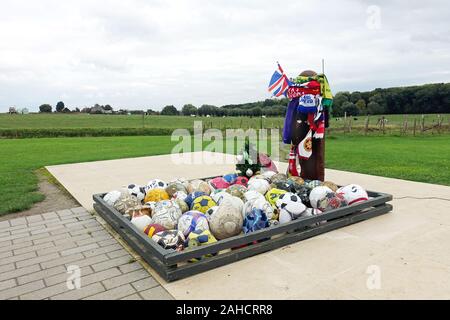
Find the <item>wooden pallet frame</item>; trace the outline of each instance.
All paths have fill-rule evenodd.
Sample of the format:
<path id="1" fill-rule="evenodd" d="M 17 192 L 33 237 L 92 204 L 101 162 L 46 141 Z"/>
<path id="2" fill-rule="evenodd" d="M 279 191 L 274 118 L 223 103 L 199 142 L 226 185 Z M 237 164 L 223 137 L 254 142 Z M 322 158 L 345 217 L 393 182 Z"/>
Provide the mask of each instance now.
<path id="1" fill-rule="evenodd" d="M 93 195 L 95 210 L 165 281 L 172 281 L 190 276 L 258 254 L 282 247 L 314 236 L 387 213 L 392 210 L 392 205 L 385 203 L 392 200 L 392 195 L 378 192 L 368 191 L 370 199 L 366 201 L 349 206 L 329 211 L 320 215 L 300 218 L 296 220 L 250 233 L 237 235 L 214 243 L 179 252 L 174 250 L 165 250 L 132 224 L 115 209 L 107 204 L 103 199 L 105 193 Z M 214 256 L 202 259 L 197 262 L 187 262 L 193 258 L 200 257 L 207 254 L 217 254 Z"/>

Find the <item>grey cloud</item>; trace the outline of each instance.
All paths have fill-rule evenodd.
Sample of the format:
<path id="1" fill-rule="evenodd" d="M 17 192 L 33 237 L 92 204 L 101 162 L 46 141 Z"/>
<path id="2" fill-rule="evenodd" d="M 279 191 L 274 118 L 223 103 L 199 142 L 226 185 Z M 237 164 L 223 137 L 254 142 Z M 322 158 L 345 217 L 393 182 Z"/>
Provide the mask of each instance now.
<path id="1" fill-rule="evenodd" d="M 449 8 L 445 1 L 359 1 L 355 0 L 333 1 L 285 1 L 278 3 L 269 0 L 233 1 L 118 1 L 50 1 L 30 2 L 17 0 L 8 2 L 0 14 L 0 111 L 5 111 L 10 105 L 25 106 L 35 110 L 43 102 L 55 103 L 62 98 L 69 106 L 83 106 L 95 103 L 107 103 L 118 106 L 139 106 L 160 109 L 167 104 L 181 105 L 188 102 L 196 104 L 208 103 L 220 105 L 269 98 L 266 85 L 278 59 L 289 76 L 294 76 L 306 68 L 320 70 L 321 59 L 325 58 L 327 75 L 335 92 L 341 90 L 366 90 L 380 87 L 448 81 L 450 60 L 449 51 Z M 366 24 L 369 14 L 366 8 L 375 4 L 380 10 L 380 28 L 370 29 Z"/>

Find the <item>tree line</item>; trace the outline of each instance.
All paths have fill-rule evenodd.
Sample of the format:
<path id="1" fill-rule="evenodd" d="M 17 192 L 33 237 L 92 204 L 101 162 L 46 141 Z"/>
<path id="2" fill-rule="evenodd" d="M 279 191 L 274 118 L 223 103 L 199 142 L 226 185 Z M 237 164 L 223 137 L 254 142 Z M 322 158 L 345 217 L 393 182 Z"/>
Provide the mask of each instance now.
<path id="1" fill-rule="evenodd" d="M 440 113 L 450 113 L 450 83 L 437 83 L 435 84 L 428 84 L 416 86 L 385 88 L 385 89 L 378 88 L 371 91 L 361 92 L 357 91 L 351 92 L 346 91 L 337 93 L 334 98 L 332 110 L 334 116 L 353 115 L 402 114 L 417 114 Z"/>
<path id="2" fill-rule="evenodd" d="M 385 89 L 378 88 L 371 91 L 338 92 L 333 99 L 332 115 L 338 117 L 345 114 L 355 116 L 359 115 L 394 114 L 450 113 L 450 83 L 435 83 L 416 86 L 385 88 Z M 288 101 L 287 97 L 280 99 L 267 99 L 263 101 L 217 106 L 206 104 L 197 107 L 192 104 L 186 104 L 179 110 L 173 105 L 167 105 L 160 112 L 151 109 L 143 110 L 129 110 L 123 109 L 115 110 L 109 105 L 103 105 L 95 104 L 94 106 L 71 110 L 61 101 L 56 104 L 55 112 L 77 112 L 95 114 L 134 114 L 200 116 L 256 116 L 278 117 L 285 116 Z M 40 112 L 52 112 L 53 108 L 50 104 L 44 104 L 39 107 Z"/>

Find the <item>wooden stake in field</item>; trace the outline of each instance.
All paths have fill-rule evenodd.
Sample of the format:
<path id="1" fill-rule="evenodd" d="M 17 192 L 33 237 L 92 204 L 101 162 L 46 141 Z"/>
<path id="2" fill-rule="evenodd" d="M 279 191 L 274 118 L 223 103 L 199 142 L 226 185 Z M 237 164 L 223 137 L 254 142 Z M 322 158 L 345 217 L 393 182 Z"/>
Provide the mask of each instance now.
<path id="1" fill-rule="evenodd" d="M 344 122 L 343 129 L 344 133 L 346 133 L 347 127 L 347 112 L 345 112 L 344 115 Z"/>
<path id="2" fill-rule="evenodd" d="M 422 113 L 421 120 L 421 132 L 424 133 L 425 131 L 425 119 L 423 114 Z"/>
<path id="3" fill-rule="evenodd" d="M 365 134 L 366 136 L 368 132 L 369 120 L 369 115 L 367 115 L 365 122 L 365 130 L 364 128 L 365 132 Z"/>
<path id="4" fill-rule="evenodd" d="M 414 120 L 413 133 L 414 137 L 416 133 L 416 128 L 417 120 L 415 117 Z"/>
<path id="5" fill-rule="evenodd" d="M 408 124 L 407 115 L 404 115 L 403 131 L 404 134 L 407 135 Z"/>
<path id="6" fill-rule="evenodd" d="M 441 132 L 441 118 L 440 114 L 437 115 L 438 119 L 438 126 L 437 124 L 438 134 L 442 133 Z"/>

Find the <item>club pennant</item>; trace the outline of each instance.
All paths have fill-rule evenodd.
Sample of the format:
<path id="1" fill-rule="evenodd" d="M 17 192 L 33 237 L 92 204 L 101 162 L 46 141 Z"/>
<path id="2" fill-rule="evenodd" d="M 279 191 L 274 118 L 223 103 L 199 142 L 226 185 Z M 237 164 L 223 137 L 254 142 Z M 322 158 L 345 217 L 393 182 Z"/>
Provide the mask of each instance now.
<path id="1" fill-rule="evenodd" d="M 305 159 L 305 160 L 309 159 L 312 154 L 312 130 L 309 130 L 304 139 L 299 143 L 298 148 L 298 154 L 301 159 Z"/>

